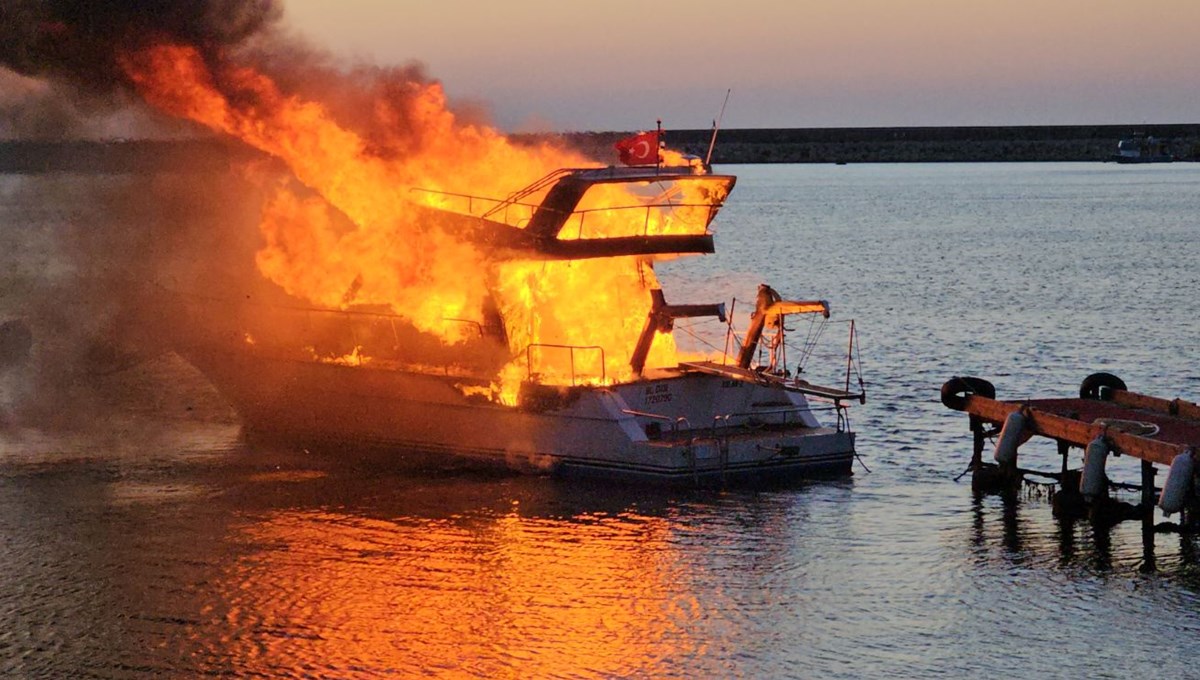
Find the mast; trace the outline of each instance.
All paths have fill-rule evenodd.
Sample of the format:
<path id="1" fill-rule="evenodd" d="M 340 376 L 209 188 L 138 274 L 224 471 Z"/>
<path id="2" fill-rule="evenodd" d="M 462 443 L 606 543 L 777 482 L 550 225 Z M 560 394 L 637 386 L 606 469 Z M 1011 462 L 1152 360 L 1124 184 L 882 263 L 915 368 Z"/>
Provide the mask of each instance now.
<path id="1" fill-rule="evenodd" d="M 717 135 L 724 111 L 728 102 L 732 89 L 729 88 L 719 112 L 718 116 L 713 123 L 713 129 L 709 147 L 704 162 L 705 167 L 709 167 Z"/>

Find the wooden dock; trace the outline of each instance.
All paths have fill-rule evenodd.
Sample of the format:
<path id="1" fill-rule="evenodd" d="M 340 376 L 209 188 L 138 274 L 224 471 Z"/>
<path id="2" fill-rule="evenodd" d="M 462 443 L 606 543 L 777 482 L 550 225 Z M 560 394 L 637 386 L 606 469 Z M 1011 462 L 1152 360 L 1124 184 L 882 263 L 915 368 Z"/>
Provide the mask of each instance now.
<path id="1" fill-rule="evenodd" d="M 1195 526 L 1200 518 L 1195 470 L 1191 454 L 1200 451 L 1200 405 L 1180 399 L 1164 399 L 1131 392 L 1118 377 L 1105 373 L 1094 374 L 1082 381 L 1078 398 L 1058 398 L 997 401 L 993 384 L 975 377 L 954 377 L 943 385 L 941 398 L 946 407 L 968 413 L 974 441 L 971 469 L 975 488 L 982 491 L 1010 488 L 1030 473 L 1057 479 L 1061 493 L 1080 500 L 1087 506 L 1104 507 L 1107 503 L 1110 483 L 1103 469 L 1108 456 L 1129 456 L 1142 462 L 1141 502 L 1135 515 L 1150 519 L 1156 501 L 1165 513 L 1184 512 L 1184 525 Z M 1018 447 L 1034 435 L 1056 440 L 1062 461 L 1060 471 L 1041 472 L 1018 466 Z M 1086 450 L 1084 468 L 1077 470 L 1070 469 L 1069 451 L 1074 447 Z M 985 463 L 982 456 L 988 439 L 999 435 L 995 448 L 996 464 Z M 1173 468 L 1162 490 L 1155 487 L 1156 465 Z"/>

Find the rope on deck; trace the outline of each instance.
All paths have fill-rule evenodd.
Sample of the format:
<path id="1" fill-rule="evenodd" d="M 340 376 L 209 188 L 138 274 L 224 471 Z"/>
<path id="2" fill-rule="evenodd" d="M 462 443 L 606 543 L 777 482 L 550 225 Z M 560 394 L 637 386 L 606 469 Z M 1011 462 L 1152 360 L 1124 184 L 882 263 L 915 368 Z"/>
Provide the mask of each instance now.
<path id="1" fill-rule="evenodd" d="M 1093 421 L 1093 424 L 1102 426 L 1106 431 L 1113 430 L 1137 436 L 1146 437 L 1154 437 L 1159 433 L 1161 428 L 1156 424 L 1140 421 L 1109 418 L 1098 418 Z"/>

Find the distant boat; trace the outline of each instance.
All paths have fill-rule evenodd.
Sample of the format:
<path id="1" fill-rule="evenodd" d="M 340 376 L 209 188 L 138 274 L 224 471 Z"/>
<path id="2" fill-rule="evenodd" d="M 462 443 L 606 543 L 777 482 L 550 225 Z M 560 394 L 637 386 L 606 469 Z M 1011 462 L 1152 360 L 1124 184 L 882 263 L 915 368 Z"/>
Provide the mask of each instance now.
<path id="1" fill-rule="evenodd" d="M 1122 164 L 1174 162 L 1175 158 L 1169 151 L 1169 143 L 1152 137 L 1137 137 L 1121 139 L 1118 143 L 1117 152 L 1111 156 L 1111 160 Z"/>

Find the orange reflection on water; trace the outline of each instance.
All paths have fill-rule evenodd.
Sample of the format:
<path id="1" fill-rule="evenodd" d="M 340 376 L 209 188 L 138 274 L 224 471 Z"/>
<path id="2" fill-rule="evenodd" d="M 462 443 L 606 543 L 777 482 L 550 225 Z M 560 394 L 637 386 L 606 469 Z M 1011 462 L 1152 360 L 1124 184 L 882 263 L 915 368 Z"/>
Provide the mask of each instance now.
<path id="1" fill-rule="evenodd" d="M 522 517 L 516 508 L 509 514 L 398 522 L 316 511 L 281 512 L 246 527 L 238 539 L 252 550 L 228 568 L 216 594 L 230 629 L 245 631 L 222 651 L 235 657 L 236 672 L 270 674 L 281 669 L 311 668 L 315 673 L 429 673 L 448 676 L 541 677 L 581 674 L 630 675 L 654 666 L 658 660 L 679 655 L 687 637 L 680 628 L 692 606 L 675 594 L 682 578 L 664 518 L 617 516 L 565 520 Z"/>

